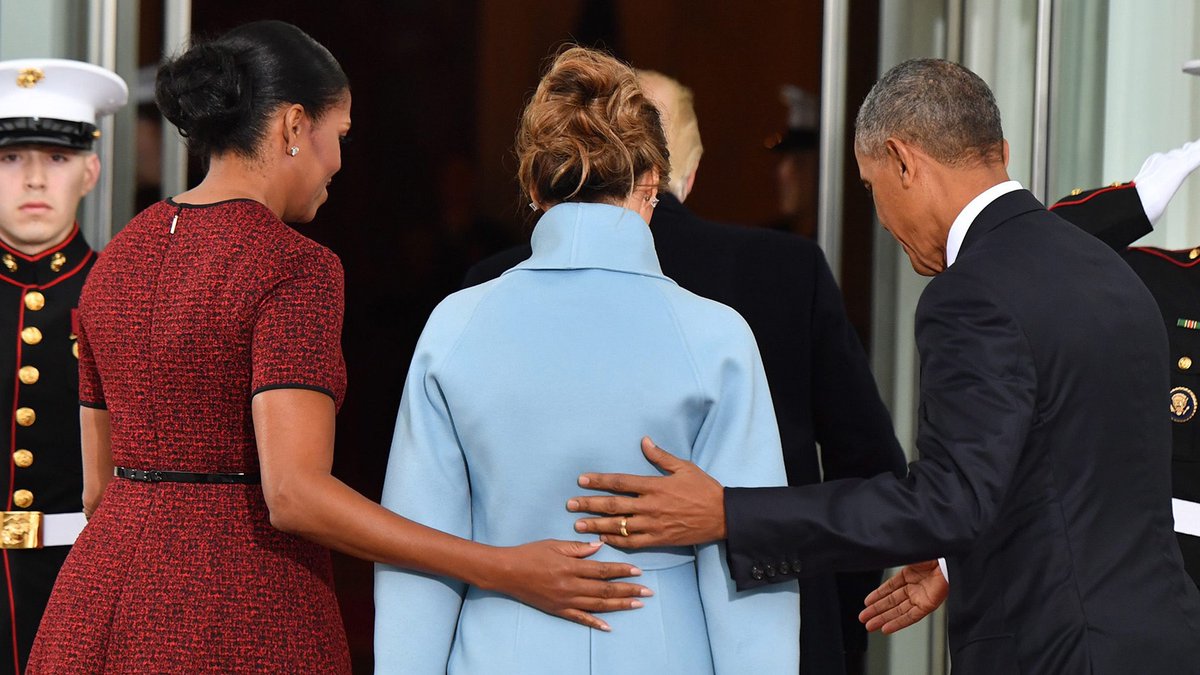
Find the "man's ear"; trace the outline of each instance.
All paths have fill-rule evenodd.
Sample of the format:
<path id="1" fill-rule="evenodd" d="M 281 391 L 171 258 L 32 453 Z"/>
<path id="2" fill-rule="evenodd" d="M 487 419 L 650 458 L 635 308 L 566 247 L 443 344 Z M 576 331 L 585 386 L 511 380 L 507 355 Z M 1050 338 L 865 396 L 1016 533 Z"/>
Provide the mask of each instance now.
<path id="1" fill-rule="evenodd" d="M 97 182 L 100 175 L 101 165 L 98 155 L 95 153 L 87 153 L 84 159 L 84 179 L 81 186 L 80 198 L 84 197 L 93 189 Z"/>
<path id="2" fill-rule="evenodd" d="M 1005 138 L 1002 141 L 1002 154 L 1003 164 L 1006 170 L 1010 160 L 1010 147 L 1008 142 Z"/>
<path id="3" fill-rule="evenodd" d="M 698 171 L 698 165 L 687 177 L 684 189 L 684 194 L 680 199 L 681 202 L 685 200 L 692 190 Z"/>
<path id="4" fill-rule="evenodd" d="M 900 181 L 902 187 L 909 187 L 915 178 L 917 166 L 917 158 L 912 146 L 900 138 L 890 137 L 885 142 L 885 151 L 890 164 L 889 168 L 896 174 Z"/>

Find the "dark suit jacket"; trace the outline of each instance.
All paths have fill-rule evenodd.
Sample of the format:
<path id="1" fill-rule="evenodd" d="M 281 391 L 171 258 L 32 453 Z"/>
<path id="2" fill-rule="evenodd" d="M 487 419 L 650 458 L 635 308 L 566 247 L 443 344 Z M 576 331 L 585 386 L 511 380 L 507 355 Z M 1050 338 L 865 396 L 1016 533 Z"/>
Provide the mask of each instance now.
<path id="1" fill-rule="evenodd" d="M 1156 392 L 1156 400 L 1160 401 L 1162 415 L 1172 420 L 1172 463 L 1173 497 L 1200 503 L 1200 416 L 1196 415 L 1196 404 L 1178 414 L 1169 413 L 1170 395 L 1182 391 L 1191 402 L 1200 392 L 1200 331 L 1186 320 L 1200 321 L 1200 249 L 1168 250 L 1146 247 L 1126 248 L 1132 243 L 1152 230 L 1134 184 L 1126 183 L 1087 191 L 1064 198 L 1051 207 L 1054 213 L 1093 234 L 1118 251 L 1155 297 L 1167 332 L 1170 346 L 1169 371 L 1169 391 Z M 1177 537 L 1187 571 L 1195 583 L 1200 584 L 1200 537 L 1179 533 Z"/>
<path id="2" fill-rule="evenodd" d="M 948 605 L 951 658 L 956 673 L 1200 673 L 1200 597 L 1186 576 L 1171 532 L 1169 422 L 1163 417 L 1161 394 L 1166 388 L 1167 341 L 1152 296 L 1111 248 L 1047 211 L 1024 190 L 1003 195 L 982 211 L 968 232 L 957 261 L 929 283 L 917 307 L 916 329 L 921 365 L 918 447 L 922 459 L 910 465 L 908 477 L 834 482 L 802 489 L 726 489 L 729 558 L 739 589 L 765 582 L 764 566 L 785 564 L 791 573 L 775 578 L 907 563 L 947 555 L 951 581 Z"/>
<path id="3" fill-rule="evenodd" d="M 732 307 L 748 321 L 758 342 L 775 407 L 790 485 L 820 483 L 822 464 L 826 479 L 873 476 L 881 472 L 904 472 L 904 458 L 872 376 L 863 349 L 846 316 L 839 291 L 820 249 L 809 240 L 778 232 L 718 224 L 699 219 L 671 195 L 662 193 L 650 225 L 663 272 L 689 291 Z M 865 648 L 865 634 L 856 618 L 865 597 L 879 582 L 879 572 L 834 576 L 833 572 L 802 580 L 801 673 L 841 673 L 844 666 L 843 651 L 860 655 Z M 492 279 L 530 255 L 529 245 L 511 249 L 479 263 L 467 275 L 466 286 Z"/>

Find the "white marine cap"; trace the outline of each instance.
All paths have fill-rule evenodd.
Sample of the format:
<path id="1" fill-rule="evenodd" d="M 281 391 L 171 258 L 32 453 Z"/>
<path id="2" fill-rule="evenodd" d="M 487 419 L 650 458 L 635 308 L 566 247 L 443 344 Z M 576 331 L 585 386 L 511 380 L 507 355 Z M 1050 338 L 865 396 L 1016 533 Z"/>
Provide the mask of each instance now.
<path id="1" fill-rule="evenodd" d="M 97 135 L 96 118 L 115 112 L 128 101 L 128 88 L 123 79 L 107 69 L 92 64 L 66 59 L 37 58 L 0 61 L 0 145 L 12 145 L 20 143 L 41 143 L 88 149 Z"/>

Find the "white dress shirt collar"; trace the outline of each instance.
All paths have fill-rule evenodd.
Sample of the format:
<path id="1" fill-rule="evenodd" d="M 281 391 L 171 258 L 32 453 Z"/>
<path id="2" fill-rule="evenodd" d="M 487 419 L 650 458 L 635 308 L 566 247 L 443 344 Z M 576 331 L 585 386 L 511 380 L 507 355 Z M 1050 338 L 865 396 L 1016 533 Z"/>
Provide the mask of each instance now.
<path id="1" fill-rule="evenodd" d="M 949 231 L 946 249 L 946 264 L 947 268 L 955 262 L 966 235 L 971 225 L 981 212 L 998 197 L 1013 191 L 1022 189 L 1020 183 L 1014 180 L 1009 180 L 990 187 L 970 201 L 955 218 Z"/>

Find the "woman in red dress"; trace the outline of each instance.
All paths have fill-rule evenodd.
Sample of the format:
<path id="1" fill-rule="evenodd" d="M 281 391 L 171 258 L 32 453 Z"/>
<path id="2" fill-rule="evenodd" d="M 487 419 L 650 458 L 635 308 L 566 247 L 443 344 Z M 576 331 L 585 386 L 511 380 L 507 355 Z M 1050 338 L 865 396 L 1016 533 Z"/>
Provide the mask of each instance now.
<path id="1" fill-rule="evenodd" d="M 245 25 L 210 43 L 196 46 L 159 69 L 156 97 L 163 114 L 180 128 L 192 151 L 208 159 L 209 170 L 201 185 L 143 211 L 114 238 L 91 273 L 80 303 L 80 390 L 85 472 L 84 505 L 90 519 L 58 578 L 30 658 L 28 673 L 166 672 L 349 672 L 349 654 L 333 590 L 327 546 L 373 560 L 454 577 L 508 594 L 547 612 L 594 626 L 604 626 L 591 612 L 633 608 L 641 586 L 601 580 L 638 573 L 628 565 L 586 561 L 594 545 L 547 541 L 508 548 L 486 547 L 419 526 L 371 502 L 331 476 L 335 414 L 346 385 L 340 346 L 344 276 L 337 256 L 283 224 L 313 219 L 341 162 L 340 143 L 350 129 L 350 93 L 346 77 L 330 52 L 291 24 L 271 21 Z"/>

